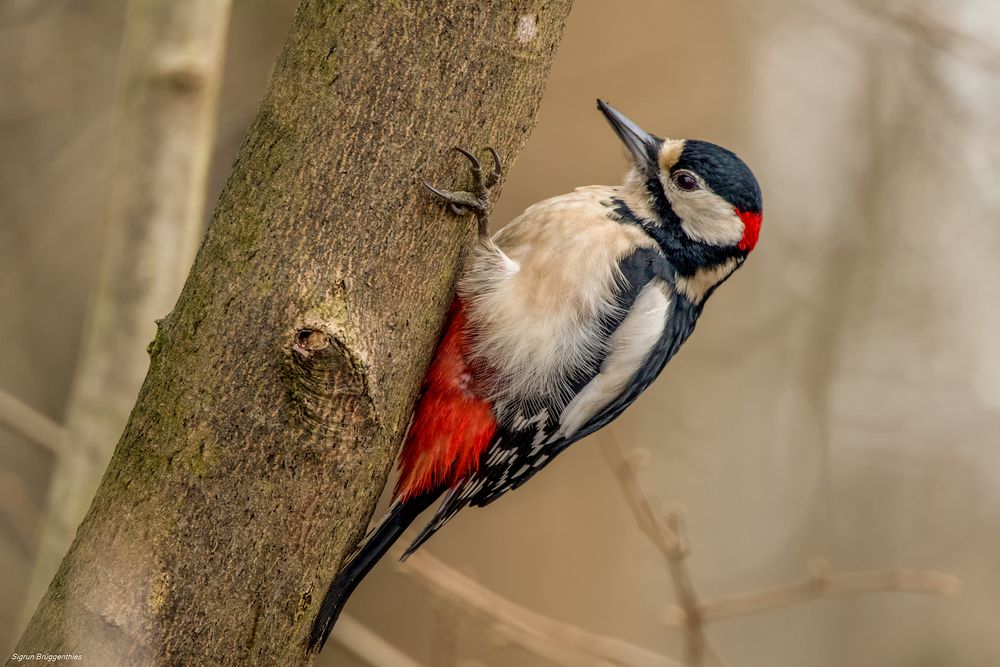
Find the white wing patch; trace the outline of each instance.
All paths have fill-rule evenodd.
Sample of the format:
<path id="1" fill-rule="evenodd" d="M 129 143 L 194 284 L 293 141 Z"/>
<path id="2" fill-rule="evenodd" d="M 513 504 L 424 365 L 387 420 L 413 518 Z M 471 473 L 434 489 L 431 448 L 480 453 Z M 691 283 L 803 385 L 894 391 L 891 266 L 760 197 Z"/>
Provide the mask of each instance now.
<path id="1" fill-rule="evenodd" d="M 618 397 L 624 390 L 628 382 L 636 373 L 664 331 L 670 302 L 669 289 L 663 281 L 656 279 L 646 285 L 635 300 L 628 314 L 610 338 L 609 352 L 596 376 L 569 402 L 560 415 L 558 431 L 552 436 L 552 440 L 571 437 L 602 409 Z"/>

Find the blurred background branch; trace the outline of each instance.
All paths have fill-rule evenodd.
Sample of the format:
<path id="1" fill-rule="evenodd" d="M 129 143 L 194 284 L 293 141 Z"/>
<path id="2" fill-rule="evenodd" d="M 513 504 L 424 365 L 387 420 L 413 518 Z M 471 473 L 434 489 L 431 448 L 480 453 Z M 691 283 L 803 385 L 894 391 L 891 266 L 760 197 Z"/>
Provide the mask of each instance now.
<path id="1" fill-rule="evenodd" d="M 65 434 L 62 427 L 6 391 L 0 390 L 0 427 L 5 427 L 21 435 L 29 442 L 42 448 L 57 457 L 63 453 L 65 446 Z"/>
<path id="2" fill-rule="evenodd" d="M 420 550 L 411 555 L 400 567 L 401 571 L 434 594 L 447 600 L 492 629 L 505 639 L 555 664 L 571 667 L 672 667 L 680 663 L 654 652 L 618 639 L 593 633 L 572 625 L 546 617 L 509 600 L 445 564 L 425 550 Z"/>
<path id="3" fill-rule="evenodd" d="M 329 638 L 338 643 L 352 655 L 370 667 L 420 667 L 420 663 L 398 649 L 353 617 L 347 614 L 342 614 L 339 619 Z"/>
<path id="4" fill-rule="evenodd" d="M 874 0 L 852 0 L 855 5 L 872 16 L 924 40 L 938 48 L 969 59 L 979 65 L 993 69 L 1000 69 L 1000 45 L 971 30 L 959 28 L 952 24 L 942 8 L 932 8 L 913 2 L 897 3 Z"/>
<path id="5" fill-rule="evenodd" d="M 724 664 L 718 649 L 705 635 L 705 620 L 702 606 L 686 564 L 689 547 L 682 532 L 681 517 L 679 511 L 672 511 L 664 515 L 656 506 L 639 481 L 636 471 L 646 453 L 640 450 L 626 454 L 612 431 L 607 434 L 602 450 L 617 478 L 639 527 L 664 557 L 684 619 L 685 638 L 684 665 L 702 665 L 707 654 L 717 666 Z"/>
<path id="6" fill-rule="evenodd" d="M 155 320 L 166 316 L 175 302 L 202 236 L 208 167 L 214 142 L 218 99 L 231 0 L 129 0 L 120 72 L 106 240 L 99 281 L 90 301 L 81 351 L 67 408 L 66 438 L 55 462 L 40 543 L 25 604 L 25 623 L 41 598 L 83 518 L 128 417 L 148 367 L 146 347 L 155 332 Z"/>
<path id="7" fill-rule="evenodd" d="M 953 575 L 934 571 L 901 569 L 848 572 L 833 572 L 828 562 L 823 559 L 814 559 L 810 564 L 810 575 L 805 581 L 775 586 L 704 601 L 700 607 L 700 614 L 703 621 L 707 623 L 749 614 L 759 613 L 830 597 L 885 592 L 908 593 L 947 596 L 957 594 L 960 589 L 960 581 Z M 665 619 L 669 625 L 682 625 L 686 623 L 687 614 L 681 607 L 669 608 Z"/>
<path id="8" fill-rule="evenodd" d="M 831 573 L 829 563 L 821 558 L 812 563 L 810 580 L 799 584 L 791 584 L 746 592 L 703 602 L 697 594 L 685 563 L 690 550 L 683 533 L 680 511 L 675 510 L 663 513 L 640 483 L 637 470 L 648 455 L 642 449 L 626 453 L 611 430 L 607 435 L 602 449 L 617 479 L 641 530 L 663 554 L 674 584 L 678 605 L 668 608 L 665 618 L 666 624 L 683 628 L 685 640 L 685 665 L 695 667 L 703 665 L 707 657 L 715 667 L 724 667 L 726 663 L 718 649 L 704 634 L 708 623 L 741 615 L 759 613 L 826 597 L 877 592 L 895 592 L 949 595 L 958 592 L 959 584 L 957 577 L 937 572 L 900 569 L 862 572 Z"/>

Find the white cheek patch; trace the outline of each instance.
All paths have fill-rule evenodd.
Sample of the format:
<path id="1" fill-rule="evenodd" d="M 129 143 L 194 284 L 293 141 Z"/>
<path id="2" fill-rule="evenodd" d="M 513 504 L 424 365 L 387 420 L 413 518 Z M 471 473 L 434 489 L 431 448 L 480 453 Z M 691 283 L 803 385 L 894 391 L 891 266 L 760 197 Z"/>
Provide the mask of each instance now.
<path id="1" fill-rule="evenodd" d="M 703 301 L 707 292 L 727 278 L 739 265 L 739 260 L 732 258 L 716 265 L 697 269 L 691 276 L 678 276 L 675 281 L 676 290 L 688 298 L 692 302 L 697 304 Z"/>
<path id="2" fill-rule="evenodd" d="M 668 182 L 665 186 L 666 196 L 674 211 L 680 217 L 682 230 L 694 240 L 717 246 L 735 246 L 743 239 L 744 223 L 738 216 L 732 204 L 710 190 L 705 188 L 689 192 L 681 191 Z"/>
<path id="3" fill-rule="evenodd" d="M 640 292 L 628 314 L 611 337 L 608 355 L 602 364 L 599 372 L 567 405 L 560 415 L 560 428 L 553 438 L 569 438 L 578 431 L 603 409 L 623 393 L 627 384 L 640 368 L 652 349 L 663 334 L 670 302 L 667 286 L 661 280 L 653 280 Z"/>

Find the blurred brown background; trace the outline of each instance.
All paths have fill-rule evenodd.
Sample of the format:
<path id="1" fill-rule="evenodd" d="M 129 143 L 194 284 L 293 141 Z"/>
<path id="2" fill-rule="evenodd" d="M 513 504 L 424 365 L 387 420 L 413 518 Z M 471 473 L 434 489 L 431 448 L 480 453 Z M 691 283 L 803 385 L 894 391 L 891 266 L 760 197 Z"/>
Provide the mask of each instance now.
<path id="1" fill-rule="evenodd" d="M 622 150 L 593 105 L 601 95 L 655 134 L 708 139 L 732 148 L 754 168 L 766 195 L 762 241 L 750 261 L 711 301 L 695 335 L 660 380 L 610 430 L 622 443 L 651 452 L 642 480 L 658 499 L 683 506 L 692 545 L 691 574 L 705 596 L 713 597 L 801 579 L 811 556 L 825 556 L 837 570 L 914 567 L 954 572 L 964 584 L 955 598 L 886 594 L 831 599 L 713 624 L 709 631 L 732 666 L 1000 665 L 1000 155 L 1000 6 L 987 0 L 882 2 L 875 0 L 721 0 L 711 3 L 576 0 L 533 136 L 511 171 L 493 220 L 506 221 L 532 202 L 584 184 L 617 182 L 624 169 Z M 0 13 L 0 388 L 61 423 L 102 245 L 124 1 L 4 0 Z M 661 557 L 639 531 L 597 446 L 605 433 L 571 449 L 534 482 L 487 509 L 464 512 L 427 546 L 431 552 L 528 609 L 678 656 L 680 636 L 661 622 L 674 593 Z M 387 561 L 360 587 L 347 612 L 423 664 L 544 665 L 544 660 L 497 640 L 487 628 L 432 597 Z M 50 454 L 0 426 L 0 649 L 16 640 L 53 462 Z M 221 187 L 291 19 L 293 0 L 236 0 L 230 30 L 207 215 Z M 320 662 L 355 664 L 333 645 Z"/>

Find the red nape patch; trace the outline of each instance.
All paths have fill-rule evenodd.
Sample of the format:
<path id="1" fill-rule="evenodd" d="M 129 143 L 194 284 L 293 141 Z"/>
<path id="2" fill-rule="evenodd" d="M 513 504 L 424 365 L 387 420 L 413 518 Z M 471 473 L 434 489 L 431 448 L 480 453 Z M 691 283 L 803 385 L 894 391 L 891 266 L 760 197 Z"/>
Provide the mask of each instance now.
<path id="1" fill-rule="evenodd" d="M 472 393 L 472 374 L 466 363 L 463 351 L 465 346 L 467 321 L 461 302 L 456 298 L 452 305 L 445 333 L 425 377 L 413 420 L 399 463 L 401 473 L 393 497 L 404 501 L 425 492 L 455 485 L 478 468 L 481 455 L 489 443 L 496 429 L 496 424 L 490 404 Z"/>
<path id="2" fill-rule="evenodd" d="M 744 224 L 744 231 L 743 236 L 738 245 L 739 249 L 748 252 L 754 249 L 757 243 L 762 223 L 762 213 L 758 212 L 747 212 L 736 210 L 737 214 Z"/>

